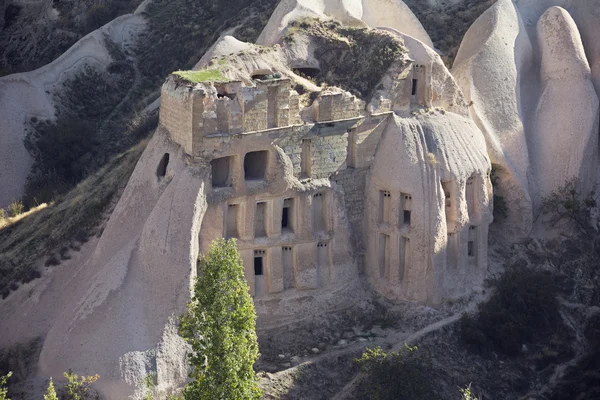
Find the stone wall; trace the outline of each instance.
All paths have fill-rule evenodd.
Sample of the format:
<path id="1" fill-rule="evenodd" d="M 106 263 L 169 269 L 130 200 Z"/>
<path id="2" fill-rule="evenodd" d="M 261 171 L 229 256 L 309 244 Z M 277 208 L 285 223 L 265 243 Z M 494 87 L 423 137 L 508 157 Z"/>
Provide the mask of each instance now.
<path id="1" fill-rule="evenodd" d="M 186 153 L 192 154 L 192 116 L 195 114 L 193 108 L 193 101 L 191 93 L 191 87 L 187 87 L 179 85 L 173 80 L 168 80 L 163 86 L 161 92 L 161 103 L 159 121 L 160 125 L 164 126 L 169 132 L 173 141 L 181 145 Z"/>
<path id="2" fill-rule="evenodd" d="M 311 178 L 329 178 L 331 174 L 341 169 L 345 170 L 348 144 L 348 134 L 342 130 L 343 134 L 323 136 L 314 136 L 310 138 L 312 151 L 311 158 Z"/>
<path id="3" fill-rule="evenodd" d="M 314 117 L 317 122 L 331 121 L 352 118 L 359 116 L 360 112 L 360 101 L 357 100 L 356 97 L 347 92 L 327 91 L 321 93 L 315 101 L 314 111 L 315 113 Z"/>

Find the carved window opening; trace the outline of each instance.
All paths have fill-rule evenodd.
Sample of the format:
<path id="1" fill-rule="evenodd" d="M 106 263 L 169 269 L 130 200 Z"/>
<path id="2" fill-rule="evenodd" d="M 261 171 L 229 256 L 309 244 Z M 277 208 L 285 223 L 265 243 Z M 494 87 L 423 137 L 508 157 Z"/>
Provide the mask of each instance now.
<path id="1" fill-rule="evenodd" d="M 412 96 L 416 96 L 417 92 L 418 83 L 418 79 L 412 79 L 412 83 L 411 94 Z"/>
<path id="2" fill-rule="evenodd" d="M 391 203 L 391 193 L 388 191 L 379 191 L 379 223 L 386 223 L 390 221 Z"/>
<path id="3" fill-rule="evenodd" d="M 212 187 L 224 187 L 231 186 L 230 170 L 231 162 L 233 157 L 222 157 L 211 160 L 212 182 Z"/>
<path id="4" fill-rule="evenodd" d="M 319 281 L 319 285 L 325 285 L 329 283 L 330 259 L 329 247 L 327 242 L 321 242 L 317 244 L 317 261 Z"/>
<path id="5" fill-rule="evenodd" d="M 254 228 L 255 238 L 262 237 L 266 237 L 266 202 L 257 202 L 256 205 L 254 224 Z"/>
<path id="6" fill-rule="evenodd" d="M 282 232 L 294 232 L 294 199 L 292 198 L 284 199 L 282 213 L 281 226 Z"/>
<path id="7" fill-rule="evenodd" d="M 310 139 L 302 139 L 301 166 L 301 173 L 300 178 L 302 179 L 311 178 L 312 162 L 312 145 Z"/>
<path id="8" fill-rule="evenodd" d="M 385 234 L 379 234 L 379 274 L 380 278 L 384 278 L 388 270 L 389 256 L 389 235 Z"/>
<path id="9" fill-rule="evenodd" d="M 447 263 L 449 267 L 457 268 L 458 264 L 458 235 L 455 233 L 448 233 L 447 248 L 446 250 L 447 254 Z"/>
<path id="10" fill-rule="evenodd" d="M 161 159 L 157 167 L 157 172 L 156 170 L 157 177 L 161 178 L 165 176 L 166 174 L 167 168 L 169 161 L 170 156 L 169 153 L 165 153 Z"/>
<path id="11" fill-rule="evenodd" d="M 477 226 L 469 226 L 468 239 L 468 246 L 467 253 L 469 258 L 476 258 L 477 256 L 477 239 L 478 231 Z"/>
<path id="12" fill-rule="evenodd" d="M 289 247 L 282 247 L 282 257 L 283 277 L 284 291 L 295 287 L 294 279 L 294 265 L 293 248 L 288 246 Z"/>
<path id="13" fill-rule="evenodd" d="M 468 213 L 470 217 L 474 216 L 476 211 L 475 186 L 476 177 L 473 175 L 467 179 L 466 186 L 466 198 L 468 209 Z"/>
<path id="14" fill-rule="evenodd" d="M 405 272 L 410 266 L 411 249 L 410 248 L 410 239 L 407 237 L 400 237 L 399 240 L 399 281 L 401 284 L 404 280 Z"/>
<path id="15" fill-rule="evenodd" d="M 238 226 L 240 206 L 237 204 L 229 204 L 226 211 L 226 238 L 239 238 L 239 226 Z"/>
<path id="16" fill-rule="evenodd" d="M 255 151 L 246 153 L 244 160 L 244 167 L 245 179 L 249 181 L 259 181 L 265 179 L 268 161 L 268 151 Z"/>
<path id="17" fill-rule="evenodd" d="M 400 193 L 400 203 L 401 201 L 400 207 L 402 211 L 400 225 L 409 226 L 411 225 L 412 207 L 412 196 L 405 193 Z"/>
<path id="18" fill-rule="evenodd" d="M 317 232 L 326 230 L 326 207 L 325 197 L 323 193 L 318 193 L 313 195 L 313 231 Z"/>
<path id="19" fill-rule="evenodd" d="M 444 194 L 445 208 L 446 219 L 447 223 L 450 223 L 456 221 L 456 216 L 454 202 L 454 183 L 451 181 L 442 181 L 441 183 Z"/>
<path id="20" fill-rule="evenodd" d="M 264 274 L 264 260 L 266 252 L 265 250 L 255 250 L 254 253 L 254 272 L 255 276 L 263 276 Z"/>

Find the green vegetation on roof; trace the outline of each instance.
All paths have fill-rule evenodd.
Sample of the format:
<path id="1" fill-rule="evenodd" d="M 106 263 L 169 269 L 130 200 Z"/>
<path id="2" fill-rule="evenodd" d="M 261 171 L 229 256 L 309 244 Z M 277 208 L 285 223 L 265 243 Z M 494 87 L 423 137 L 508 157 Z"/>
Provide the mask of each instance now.
<path id="1" fill-rule="evenodd" d="M 205 82 L 225 82 L 230 80 L 222 74 L 219 69 L 205 69 L 198 71 L 177 71 L 172 73 L 190 82 L 196 83 Z"/>

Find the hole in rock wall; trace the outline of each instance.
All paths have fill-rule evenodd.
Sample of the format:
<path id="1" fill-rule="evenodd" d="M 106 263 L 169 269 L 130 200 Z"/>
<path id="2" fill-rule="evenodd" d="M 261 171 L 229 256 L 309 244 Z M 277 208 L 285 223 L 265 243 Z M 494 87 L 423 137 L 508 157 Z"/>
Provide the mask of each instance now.
<path id="1" fill-rule="evenodd" d="M 222 157 L 211 160 L 212 182 L 212 187 L 224 187 L 231 186 L 230 173 L 230 169 L 231 161 L 232 157 Z"/>
<path id="2" fill-rule="evenodd" d="M 320 70 L 317 68 L 293 68 L 292 70 L 295 74 L 310 80 L 314 79 L 320 74 Z"/>
<path id="3" fill-rule="evenodd" d="M 412 85 L 411 94 L 412 96 L 416 96 L 417 92 L 418 80 L 416 79 L 412 79 Z"/>
<path id="4" fill-rule="evenodd" d="M 264 180 L 266 173 L 268 158 L 268 151 L 256 151 L 247 153 L 244 158 L 244 171 L 246 180 Z"/>
<path id="5" fill-rule="evenodd" d="M 401 203 L 402 216 L 401 225 L 409 225 L 410 227 L 411 221 L 412 199 L 411 195 L 405 193 L 401 193 L 400 199 Z"/>
<path id="6" fill-rule="evenodd" d="M 165 153 L 161 159 L 158 165 L 156 174 L 160 179 L 160 177 L 164 177 L 166 174 L 167 168 L 169 161 L 169 153 Z"/>
<path id="7" fill-rule="evenodd" d="M 263 256 L 261 255 L 257 255 L 255 252 L 254 261 L 254 274 L 257 276 L 262 276 L 263 274 Z"/>
<path id="8" fill-rule="evenodd" d="M 282 232 L 293 232 L 294 228 L 293 213 L 294 198 L 289 198 L 284 200 L 282 212 L 282 216 L 281 223 Z"/>
<path id="9" fill-rule="evenodd" d="M 226 238 L 238 238 L 239 236 L 238 222 L 239 218 L 238 214 L 241 207 L 237 204 L 229 204 L 227 208 L 226 225 Z"/>

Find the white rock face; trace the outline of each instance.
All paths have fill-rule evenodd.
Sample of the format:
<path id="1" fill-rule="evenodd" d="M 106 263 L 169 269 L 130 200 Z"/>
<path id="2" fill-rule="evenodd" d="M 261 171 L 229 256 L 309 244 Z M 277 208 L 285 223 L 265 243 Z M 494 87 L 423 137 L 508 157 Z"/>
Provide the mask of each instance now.
<path id="1" fill-rule="evenodd" d="M 587 57 L 588 62 L 591 68 L 592 78 L 597 93 L 600 97 L 600 40 L 598 40 L 598 33 L 600 30 L 600 2 L 596 1 L 575 1 L 570 5 L 569 10 L 578 27 Z"/>
<path id="2" fill-rule="evenodd" d="M 158 129 L 133 172 L 132 177 L 108 223 L 92 256 L 82 264 L 82 270 L 96 272 L 82 284 L 75 276 L 73 282 L 80 282 L 80 288 L 76 287 L 69 302 L 60 310 L 47 334 L 39 360 L 39 374 L 47 376 L 61 377 L 62 372 L 71 368 L 83 374 L 99 374 L 103 377 L 96 385 L 108 399 L 123 399 L 135 392 L 133 387 L 125 383 L 138 384 L 149 371 L 148 364 L 155 365 L 162 377 L 162 387 L 180 385 L 187 379 L 184 372 L 186 363 L 184 351 L 162 351 L 179 342 L 172 328 L 172 317 L 180 315 L 188 299 L 198 253 L 198 236 L 201 221 L 206 210 L 205 191 L 205 174 L 187 166 L 180 148 L 168 140 L 165 133 Z M 167 152 L 170 158 L 164 178 L 157 176 L 157 166 Z"/>
<path id="3" fill-rule="evenodd" d="M 347 25 L 392 28 L 420 40 L 429 46 L 433 47 L 431 40 L 421 24 L 408 7 L 400 0 L 337 0 L 333 1 L 319 0 L 284 0 L 279 3 L 267 25 L 259 37 L 257 43 L 265 46 L 274 44 L 278 42 L 290 22 L 303 17 L 328 18 L 336 19 Z"/>
<path id="4" fill-rule="evenodd" d="M 377 149 L 367 182 L 366 224 L 369 231 L 367 259 L 367 269 L 371 282 L 378 291 L 389 299 L 436 303 L 448 298 L 461 297 L 466 289 L 481 285 L 487 269 L 487 238 L 488 226 L 491 221 L 491 184 L 489 180 L 490 162 L 486 152 L 485 140 L 477 127 L 470 119 L 456 114 L 445 112 L 411 118 L 394 117 L 387 125 Z M 390 223 L 382 216 L 379 195 L 382 190 L 391 194 Z M 405 209 L 410 209 L 410 224 L 406 223 Z M 382 237 L 391 244 L 389 248 L 382 246 Z M 410 195 L 410 205 L 404 199 Z M 396 201 L 405 204 L 397 208 Z"/>
<path id="5" fill-rule="evenodd" d="M 506 224 L 509 236 L 526 236 L 531 229 L 532 217 L 531 199 L 528 190 L 528 180 L 529 158 L 523 117 L 531 108 L 520 93 L 523 80 L 530 79 L 528 72 L 532 65 L 532 48 L 529 38 L 517 9 L 511 0 L 500 0 L 480 16 L 467 32 L 459 49 L 452 71 L 467 100 L 474 102 L 470 109 L 471 116 L 485 136 L 488 150 L 492 163 L 499 165 L 499 194 L 505 198 L 508 204 L 508 220 Z"/>
<path id="6" fill-rule="evenodd" d="M 541 69 L 540 73 L 542 93 L 538 103 L 534 119 L 530 152 L 532 161 L 532 174 L 535 178 L 531 183 L 534 202 L 537 206 L 541 199 L 555 191 L 571 178 L 578 177 L 585 192 L 591 189 L 596 180 L 596 174 L 598 150 L 598 99 L 591 78 L 591 73 L 577 27 L 567 11 L 559 7 L 551 7 L 542 16 L 537 25 L 538 40 L 541 56 Z"/>
<path id="7" fill-rule="evenodd" d="M 114 42 L 124 46 L 130 45 L 133 39 L 145 26 L 145 19 L 140 14 L 129 14 L 117 18 L 101 28 L 92 32 L 81 39 L 55 61 L 34 71 L 10 75 L 0 78 L 0 207 L 3 207 L 22 196 L 26 179 L 30 171 L 32 160 L 23 143 L 26 133 L 26 127 L 32 117 L 39 119 L 54 119 L 55 107 L 53 95 L 56 90 L 60 90 L 63 81 L 87 65 L 105 69 L 112 61 L 104 43 L 104 35 L 108 35 Z"/>

